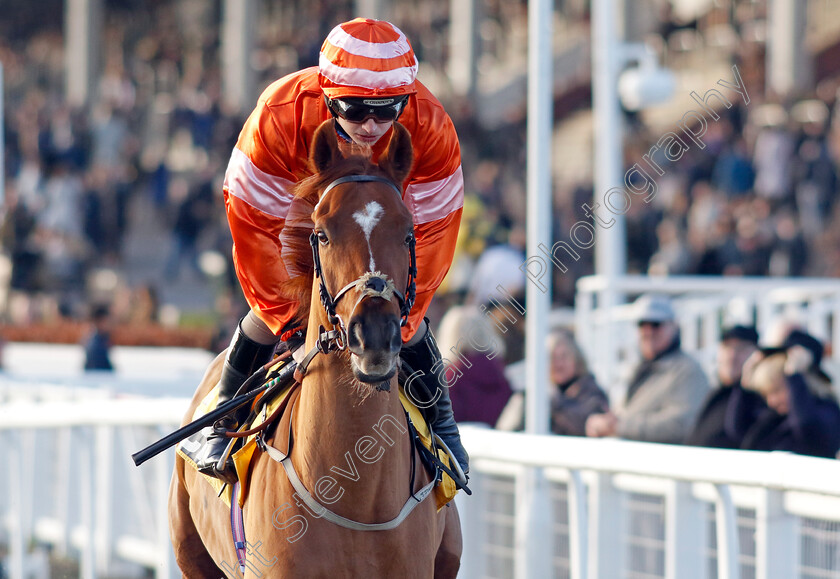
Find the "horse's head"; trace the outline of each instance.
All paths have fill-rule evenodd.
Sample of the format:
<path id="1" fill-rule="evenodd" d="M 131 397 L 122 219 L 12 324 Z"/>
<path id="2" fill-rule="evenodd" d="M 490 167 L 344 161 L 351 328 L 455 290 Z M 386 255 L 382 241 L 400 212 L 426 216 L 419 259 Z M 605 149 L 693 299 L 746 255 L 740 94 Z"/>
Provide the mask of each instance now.
<path id="1" fill-rule="evenodd" d="M 361 382 L 382 383 L 395 375 L 401 343 L 401 323 L 413 298 L 413 256 L 414 238 L 412 218 L 401 198 L 401 186 L 411 167 L 413 157 L 410 136 L 405 128 L 395 122 L 392 137 L 377 166 L 364 157 L 345 159 L 340 149 L 332 122 L 328 121 L 315 132 L 309 160 L 314 171 L 324 177 L 312 218 L 314 225 L 311 241 L 316 271 L 313 296 L 320 295 L 321 307 L 312 302 L 312 312 L 317 312 L 325 326 L 334 325 L 341 331 L 346 330 L 346 343 L 355 377 Z"/>

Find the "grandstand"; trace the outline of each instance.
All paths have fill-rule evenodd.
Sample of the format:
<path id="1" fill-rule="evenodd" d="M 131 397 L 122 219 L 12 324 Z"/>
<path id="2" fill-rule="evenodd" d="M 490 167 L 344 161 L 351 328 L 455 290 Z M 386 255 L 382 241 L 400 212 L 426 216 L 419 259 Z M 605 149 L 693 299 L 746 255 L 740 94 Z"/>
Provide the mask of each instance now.
<path id="1" fill-rule="evenodd" d="M 0 501 L 0 578 L 46 577 L 67 562 L 83 577 L 176 576 L 161 521 L 168 463 L 156 465 L 148 488 L 120 462 L 128 445 L 150 440 L 181 418 L 175 409 L 191 389 L 155 371 L 154 348 L 167 348 L 159 368 L 170 368 L 175 355 L 189 358 L 183 381 L 197 381 L 197 366 L 222 349 L 247 306 L 234 273 L 220 184 L 238 132 L 262 89 L 288 72 L 316 64 L 321 41 L 336 23 L 361 13 L 391 20 L 405 31 L 420 60 L 419 78 L 442 100 L 460 136 L 466 190 L 461 234 L 453 266 L 428 313 L 435 328 L 453 305 L 483 301 L 472 284 L 491 248 L 521 256 L 522 269 L 495 281 L 542 324 L 527 331 L 520 315 L 505 320 L 509 377 L 539 376 L 535 342 L 550 325 L 572 328 L 609 400 L 619 406 L 638 355 L 626 303 L 651 290 L 673 297 L 683 344 L 713 379 L 716 346 L 723 326 L 746 322 L 765 332 L 782 319 L 799 324 L 826 344 L 826 371 L 840 384 L 840 98 L 840 3 L 819 0 L 561 0 L 550 6 L 533 0 L 281 0 L 5 0 L 0 23 L 3 155 L 0 172 L 0 457 L 9 491 Z M 527 436 L 466 426 L 464 439 L 475 458 L 476 498 L 459 497 L 466 539 L 463 577 L 568 577 L 572 579 L 840 578 L 840 525 L 838 465 L 825 459 L 550 436 L 530 416 Z M 117 372 L 113 381 L 77 371 L 90 311 L 102 303 L 111 306 Z M 122 397 L 144 389 L 154 398 L 178 390 L 161 411 L 133 421 L 58 420 L 48 406 L 91 400 L 118 414 Z M 669 75 L 668 99 L 634 105 L 619 88 L 619 77 L 649 65 Z M 547 8 L 543 84 L 529 84 L 529 47 L 538 46 L 530 22 L 537 4 Z M 68 432 L 87 474 L 74 473 L 64 462 L 43 473 L 26 456 L 37 447 L 60 456 Z M 535 234 L 531 206 L 535 150 L 551 151 L 541 164 L 545 229 Z M 121 512 L 111 501 L 118 484 L 130 484 L 139 512 Z M 44 403 L 41 425 L 12 420 Z M 544 109 L 534 109 L 527 92 L 536 88 L 548 96 Z M 530 139 L 540 120 L 547 118 L 544 143 Z M 515 241 L 523 227 L 531 233 L 527 247 Z M 38 367 L 40 359 L 55 358 L 53 372 Z M 609 5 L 612 21 L 601 20 L 597 8 Z M 526 333 L 531 366 L 522 372 Z M 614 67 L 606 72 L 597 65 L 603 53 Z M 52 499 L 38 505 L 38 492 Z"/>

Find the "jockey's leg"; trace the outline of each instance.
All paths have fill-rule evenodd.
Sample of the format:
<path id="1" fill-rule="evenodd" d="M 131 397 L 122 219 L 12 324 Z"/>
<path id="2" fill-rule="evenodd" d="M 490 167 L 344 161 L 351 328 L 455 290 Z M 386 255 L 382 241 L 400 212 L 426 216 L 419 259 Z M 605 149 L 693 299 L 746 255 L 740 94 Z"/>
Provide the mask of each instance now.
<path id="1" fill-rule="evenodd" d="M 259 368 L 271 360 L 278 340 L 261 322 L 255 323 L 256 316 L 251 312 L 240 321 L 228 349 L 219 384 L 219 405 L 235 395 L 244 382 Z M 217 471 L 216 466 L 231 439 L 223 436 L 208 438 L 197 462 L 198 471 L 225 480 L 236 480 L 232 470 L 232 459 L 229 459 L 223 471 Z M 246 405 L 222 420 L 223 426 L 229 430 L 237 428 L 240 422 L 246 418 L 250 408 Z"/>
<path id="2" fill-rule="evenodd" d="M 434 432 L 440 436 L 452 452 L 466 475 L 469 471 L 469 457 L 461 442 L 459 431 L 454 418 L 450 396 L 443 374 L 442 356 L 426 320 L 424 328 L 420 328 L 417 332 L 424 332 L 420 340 L 410 345 L 403 345 L 400 355 L 414 373 L 422 371 L 415 379 L 422 381 L 424 388 L 409 388 L 407 394 L 419 407 L 427 406 L 431 401 L 435 411 L 432 415 L 431 425 Z M 425 400 L 417 399 L 426 396 Z"/>

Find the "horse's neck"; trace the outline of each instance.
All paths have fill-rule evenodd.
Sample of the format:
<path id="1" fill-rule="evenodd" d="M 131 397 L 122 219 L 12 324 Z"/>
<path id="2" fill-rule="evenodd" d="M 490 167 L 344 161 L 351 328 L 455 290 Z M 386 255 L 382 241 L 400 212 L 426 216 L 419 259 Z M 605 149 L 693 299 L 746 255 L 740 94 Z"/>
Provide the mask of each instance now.
<path id="1" fill-rule="evenodd" d="M 293 459 L 304 483 L 314 492 L 320 483 L 329 486 L 330 480 L 323 477 L 332 477 L 344 491 L 340 504 L 345 508 L 368 513 L 382 508 L 384 517 L 392 510 L 394 501 L 404 500 L 410 475 L 410 444 L 404 412 L 399 401 L 397 385 L 393 383 L 391 391 L 375 391 L 365 397 L 355 384 L 346 357 L 334 354 L 316 356 L 304 381 L 296 407 L 293 427 L 295 440 Z M 390 501 L 385 497 L 398 491 Z M 327 495 L 339 492 L 332 489 Z"/>

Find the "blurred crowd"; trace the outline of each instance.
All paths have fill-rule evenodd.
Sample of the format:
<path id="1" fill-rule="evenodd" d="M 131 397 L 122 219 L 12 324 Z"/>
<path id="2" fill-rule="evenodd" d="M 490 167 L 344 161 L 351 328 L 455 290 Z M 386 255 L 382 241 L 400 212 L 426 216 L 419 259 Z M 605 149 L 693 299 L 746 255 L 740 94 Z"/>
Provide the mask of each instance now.
<path id="1" fill-rule="evenodd" d="M 572 331 L 557 328 L 548 338 L 550 391 L 549 432 L 561 435 L 622 438 L 636 441 L 762 451 L 783 451 L 834 459 L 840 450 L 840 406 L 830 377 L 823 368 L 824 345 L 798 325 L 782 321 L 760 338 L 754 326 L 736 325 L 724 329 L 718 345 L 714 377 L 711 381 L 693 356 L 682 349 L 676 314 L 668 297 L 646 293 L 634 302 L 632 318 L 637 327 L 638 361 L 623 391 L 617 384 L 598 384 Z M 504 340 L 492 318 L 466 306 L 451 309 L 443 319 L 439 341 L 448 363 L 445 375 L 458 422 L 478 422 L 504 430 L 524 429 L 526 395 L 511 366 L 504 370 Z"/>
<path id="2" fill-rule="evenodd" d="M 218 8 L 207 2 L 160 0 L 151 2 L 106 3 L 103 29 L 104 67 L 90 106 L 75 107 L 66 103 L 62 9 L 36 11 L 28 3 L 15 3 L 15 14 L 0 21 L 0 61 L 3 65 L 5 106 L 5 189 L 0 224 L 0 314 L 6 323 L 21 324 L 88 318 L 97 307 L 108 304 L 115 323 L 158 320 L 160 287 L 186 275 L 203 281 L 221 269 L 202 266 L 200 256 L 208 251 L 224 258 L 219 294 L 237 309 L 243 305 L 230 260 L 230 242 L 221 195 L 221 179 L 246 113 L 230 110 L 221 96 Z M 261 13 L 253 61 L 260 87 L 299 68 L 316 64 L 321 42 L 334 23 L 350 17 L 351 2 L 326 1 L 266 3 Z M 400 23 L 413 40 L 418 55 L 429 70 L 443 70 L 446 58 L 448 2 L 431 2 L 419 8 L 409 3 Z M 461 130 L 467 172 L 487 155 L 488 141 L 456 102 L 452 115 Z M 138 280 L 127 259 L 126 242 L 130 235 L 149 244 L 161 244 L 161 233 L 167 238 L 157 267 Z M 487 238 L 500 239 L 509 221 L 500 209 L 497 219 L 484 220 L 493 226 L 472 232 L 470 246 L 484 247 Z M 153 228 L 144 232 L 136 209 L 151 207 Z M 492 152 L 498 158 L 518 145 L 510 141 Z M 511 180 L 524 179 L 524 163 Z M 154 307 L 149 311 L 146 295 L 154 296 Z"/>
<path id="3" fill-rule="evenodd" d="M 14 2 L 14 16 L 0 20 L 0 55 L 5 75 L 5 189 L 0 240 L 7 267 L 0 267 L 2 318 L 14 324 L 90 316 L 100 305 L 107 305 L 114 324 L 160 319 L 159 287 L 185 276 L 212 281 L 228 307 L 210 306 L 227 312 L 243 306 L 230 260 L 230 241 L 222 205 L 221 179 L 244 117 L 225 106 L 220 85 L 218 6 L 194 0 L 105 2 L 103 70 L 90 108 L 71 107 L 64 101 L 63 10 L 36 9 L 31 3 Z M 627 214 L 628 272 L 707 275 L 832 276 L 840 275 L 840 210 L 835 202 L 840 154 L 837 80 L 819 79 L 814 93 L 778 103 L 751 84 L 752 103 L 721 110 L 722 120 L 708 125 L 704 148 L 693 147 L 657 181 L 658 193 L 650 203 L 633 203 Z M 479 124 L 471 101 L 455 97 L 442 85 L 435 88 L 453 118 L 461 140 L 466 192 L 461 232 L 454 264 L 429 314 L 437 328 L 453 306 L 488 306 L 498 285 L 522 302 L 526 281 L 518 266 L 525 261 L 524 208 L 526 154 L 524 110 L 491 128 Z M 297 1 L 262 4 L 253 62 L 260 87 L 285 74 L 316 63 L 321 41 L 335 22 L 352 18 L 352 2 L 336 0 Z M 439 0 L 418 5 L 403 1 L 393 18 L 411 40 L 424 69 L 440 77 L 449 57 L 449 3 Z M 524 25 L 527 2 L 502 3 L 486 0 L 480 32 L 483 45 L 482 67 L 492 55 L 503 53 Z M 146 280 L 128 279 L 126 255 L 127 235 L 145 235 L 133 218 L 133 207 L 151 206 L 156 227 L 148 236 L 166 236 L 166 250 Z M 583 207 L 593 196 L 592 182 L 565 180 L 555 181 L 553 224 L 555 241 L 566 241 L 571 224 L 586 218 Z M 661 134 L 644 123 L 642 116 L 626 113 L 625 166 L 639 162 Z M 553 300 L 557 306 L 573 304 L 575 280 L 593 271 L 593 251 L 582 251 L 566 273 L 554 268 Z M 665 44 L 687 27 L 702 32 L 703 23 L 678 23 L 665 13 L 658 33 Z M 505 339 L 504 365 L 522 359 L 521 340 Z M 557 119 L 589 104 L 561 101 L 554 112 Z M 199 257 L 209 251 L 224 259 L 224 267 L 208 267 Z M 748 74 L 753 67 L 737 52 L 732 58 Z M 587 26 L 586 10 L 579 10 L 577 25 Z"/>

